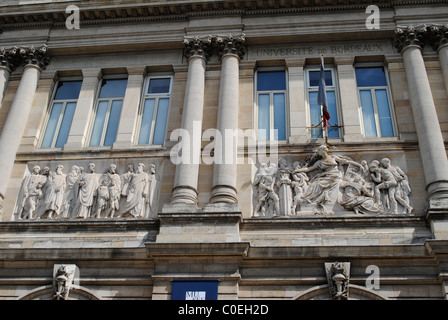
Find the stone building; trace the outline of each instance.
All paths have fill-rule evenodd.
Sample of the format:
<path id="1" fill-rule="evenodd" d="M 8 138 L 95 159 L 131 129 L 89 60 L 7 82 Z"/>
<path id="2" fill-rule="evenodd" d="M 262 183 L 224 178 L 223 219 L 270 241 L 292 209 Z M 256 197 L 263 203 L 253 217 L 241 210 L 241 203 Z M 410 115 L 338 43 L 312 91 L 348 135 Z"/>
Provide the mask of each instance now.
<path id="1" fill-rule="evenodd" d="M 368 1 L 275 0 L 271 1 L 105 1 L 7 0 L 0 3 L 0 200 L 0 299 L 172 299 L 179 283 L 212 284 L 218 299 L 440 299 L 448 298 L 448 167 L 445 142 L 448 137 L 448 7 L 444 1 L 379 0 L 373 8 Z M 327 129 L 322 128 L 322 111 L 317 101 L 322 60 L 325 68 L 324 74 L 330 119 Z M 193 286 L 186 294 L 191 298 L 204 298 L 203 291 Z"/>

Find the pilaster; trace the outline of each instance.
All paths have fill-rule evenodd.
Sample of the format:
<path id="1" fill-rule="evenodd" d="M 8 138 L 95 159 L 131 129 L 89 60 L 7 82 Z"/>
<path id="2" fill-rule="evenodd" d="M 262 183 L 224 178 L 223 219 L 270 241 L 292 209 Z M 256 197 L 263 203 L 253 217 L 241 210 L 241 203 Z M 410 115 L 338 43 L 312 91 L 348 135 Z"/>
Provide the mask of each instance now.
<path id="1" fill-rule="evenodd" d="M 67 141 L 64 147 L 64 150 L 73 150 L 80 149 L 85 145 L 88 138 L 88 130 L 90 121 L 92 116 L 99 83 L 102 76 L 102 73 L 101 69 L 94 68 L 94 69 L 82 69 L 83 80 L 75 112 Z"/>
<path id="2" fill-rule="evenodd" d="M 356 92 L 357 92 L 357 86 L 355 77 L 354 60 L 354 55 L 349 57 L 336 57 L 335 62 L 339 79 L 339 87 L 344 128 L 344 142 L 358 142 L 363 141 L 363 136 L 361 128 L 361 121 L 359 109 L 359 104 Z"/>
<path id="3" fill-rule="evenodd" d="M 290 104 L 289 112 L 290 126 L 290 132 L 289 143 L 294 144 L 307 143 L 309 140 L 309 136 L 306 124 L 307 115 L 306 117 L 305 94 L 304 67 L 305 63 L 305 58 L 300 58 L 298 59 L 290 59 L 286 60 L 286 64 L 288 71 L 289 98 Z"/>
<path id="4" fill-rule="evenodd" d="M 116 140 L 113 146 L 113 149 L 129 148 L 134 144 L 137 133 L 137 126 L 138 116 L 143 88 L 144 83 L 144 79 L 146 75 L 146 67 L 137 67 L 127 68 L 128 72 L 128 81 L 124 99 L 123 102 L 123 106 L 118 127 L 117 136 Z"/>

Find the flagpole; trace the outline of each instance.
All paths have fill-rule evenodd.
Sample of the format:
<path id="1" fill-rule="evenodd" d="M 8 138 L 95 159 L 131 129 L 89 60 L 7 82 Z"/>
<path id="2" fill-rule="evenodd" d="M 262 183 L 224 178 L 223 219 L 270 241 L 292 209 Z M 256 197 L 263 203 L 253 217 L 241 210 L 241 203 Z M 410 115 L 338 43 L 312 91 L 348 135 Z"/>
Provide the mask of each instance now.
<path id="1" fill-rule="evenodd" d="M 323 125 L 323 136 L 325 144 L 328 145 L 328 130 L 327 126 Z M 321 103 L 321 110 L 322 118 L 324 118 L 324 107 Z M 321 65 L 323 65 L 323 51 L 321 51 Z"/>

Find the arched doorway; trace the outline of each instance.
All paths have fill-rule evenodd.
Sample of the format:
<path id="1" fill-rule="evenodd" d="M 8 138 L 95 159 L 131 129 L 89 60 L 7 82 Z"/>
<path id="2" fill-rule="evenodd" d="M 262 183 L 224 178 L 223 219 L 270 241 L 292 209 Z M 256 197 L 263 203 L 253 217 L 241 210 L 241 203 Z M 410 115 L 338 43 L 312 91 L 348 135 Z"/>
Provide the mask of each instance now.
<path id="1" fill-rule="evenodd" d="M 17 299 L 19 300 L 53 300 L 54 292 L 53 286 L 49 285 L 50 286 L 44 286 L 37 288 L 22 296 Z M 72 285 L 70 289 L 69 298 L 68 300 L 101 300 L 101 298 L 89 290 L 80 286 Z"/>
<path id="2" fill-rule="evenodd" d="M 383 296 L 377 292 L 364 287 L 352 284 L 349 284 L 349 300 L 388 300 L 388 298 Z M 320 286 L 313 287 L 293 297 L 292 300 L 331 300 L 330 291 L 328 285 L 322 285 Z"/>

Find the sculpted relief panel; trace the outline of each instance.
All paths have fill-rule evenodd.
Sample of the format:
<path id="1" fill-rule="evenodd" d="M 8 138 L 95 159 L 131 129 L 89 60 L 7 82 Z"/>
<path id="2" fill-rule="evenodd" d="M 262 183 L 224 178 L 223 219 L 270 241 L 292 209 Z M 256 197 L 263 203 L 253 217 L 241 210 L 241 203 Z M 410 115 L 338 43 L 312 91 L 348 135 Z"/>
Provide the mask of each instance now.
<path id="1" fill-rule="evenodd" d="M 256 197 L 253 217 L 290 216 L 312 214 L 334 214 L 335 212 L 352 211 L 356 214 L 410 214 L 413 209 L 410 203 L 410 190 L 408 178 L 401 168 L 392 164 L 390 159 L 385 158 L 368 162 L 364 160 L 358 163 L 346 156 L 330 153 L 326 145 L 320 145 L 314 153 L 308 156 L 304 163 L 297 161 L 290 163 L 284 158 L 280 159 L 277 164 L 269 163 L 261 163 L 254 177 L 253 185 Z"/>
<path id="2" fill-rule="evenodd" d="M 72 219 L 98 218 L 147 218 L 155 215 L 156 207 L 155 197 L 157 184 L 155 164 L 128 164 L 124 172 L 120 174 L 116 164 L 110 164 L 106 170 L 99 173 L 94 162 L 88 163 L 87 167 L 72 165 L 68 172 L 64 174 L 64 165 L 57 165 L 53 172 L 46 166 L 42 168 L 38 165 L 33 166 L 31 173 L 24 177 L 17 200 L 14 215 L 14 220 Z"/>

